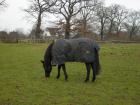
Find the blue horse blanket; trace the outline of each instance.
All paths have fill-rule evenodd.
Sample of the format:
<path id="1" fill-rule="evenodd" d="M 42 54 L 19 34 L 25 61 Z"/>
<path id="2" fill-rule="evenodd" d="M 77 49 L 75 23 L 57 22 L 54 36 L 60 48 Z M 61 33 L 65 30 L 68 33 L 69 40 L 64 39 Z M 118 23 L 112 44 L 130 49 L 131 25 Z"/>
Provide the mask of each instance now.
<path id="1" fill-rule="evenodd" d="M 52 65 L 56 65 L 59 64 L 57 65 L 64 64 L 66 62 L 84 62 L 89 63 L 94 62 L 95 58 L 95 48 L 98 51 L 100 49 L 98 44 L 94 41 L 90 39 L 86 38 L 79 38 L 77 39 L 72 39 L 66 40 L 68 39 L 62 39 L 58 40 L 53 44 L 52 51 Z"/>

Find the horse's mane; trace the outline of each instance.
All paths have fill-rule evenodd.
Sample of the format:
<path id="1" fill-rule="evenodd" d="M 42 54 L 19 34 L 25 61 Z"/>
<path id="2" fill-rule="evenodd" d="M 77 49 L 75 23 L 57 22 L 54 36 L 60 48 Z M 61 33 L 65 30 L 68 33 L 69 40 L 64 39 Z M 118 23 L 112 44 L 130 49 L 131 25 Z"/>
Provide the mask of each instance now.
<path id="1" fill-rule="evenodd" d="M 54 40 L 48 47 L 45 53 L 44 59 L 46 63 L 51 63 L 52 58 L 52 54 L 50 53 L 52 53 L 52 49 L 54 42 Z"/>

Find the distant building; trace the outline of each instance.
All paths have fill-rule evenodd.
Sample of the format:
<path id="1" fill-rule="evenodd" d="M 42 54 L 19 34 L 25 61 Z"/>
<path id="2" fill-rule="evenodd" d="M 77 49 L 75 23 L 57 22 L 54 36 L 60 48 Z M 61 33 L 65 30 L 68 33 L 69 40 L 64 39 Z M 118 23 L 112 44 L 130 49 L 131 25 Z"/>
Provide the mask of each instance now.
<path id="1" fill-rule="evenodd" d="M 43 39 L 45 39 L 49 37 L 54 37 L 58 38 L 63 36 L 63 31 L 62 33 L 61 28 L 53 27 L 49 27 L 45 28 L 45 29 L 43 33 Z"/>

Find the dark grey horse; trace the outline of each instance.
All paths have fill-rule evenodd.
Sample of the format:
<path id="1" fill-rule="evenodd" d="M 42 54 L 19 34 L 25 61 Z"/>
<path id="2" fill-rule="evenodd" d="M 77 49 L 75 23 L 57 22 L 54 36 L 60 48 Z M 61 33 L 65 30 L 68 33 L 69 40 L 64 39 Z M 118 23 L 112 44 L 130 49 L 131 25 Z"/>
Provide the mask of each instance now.
<path id="1" fill-rule="evenodd" d="M 47 49 L 44 56 L 44 61 L 42 61 L 45 72 L 45 76 L 48 77 L 49 77 L 52 69 L 52 65 L 58 65 L 58 71 L 57 80 L 60 76 L 60 69 L 62 68 L 64 72 L 65 78 L 66 81 L 68 77 L 66 70 L 65 63 L 66 62 L 84 62 L 86 66 L 87 72 L 86 81 L 85 79 L 86 83 L 89 79 L 90 72 L 90 68 L 92 68 L 93 72 L 93 76 L 92 80 L 93 82 L 96 78 L 96 75 L 99 74 L 100 69 L 99 56 L 99 45 L 94 41 L 90 39 L 86 38 L 79 38 L 77 39 L 68 39 L 70 40 L 63 39 L 57 40 L 57 41 L 50 44 Z"/>

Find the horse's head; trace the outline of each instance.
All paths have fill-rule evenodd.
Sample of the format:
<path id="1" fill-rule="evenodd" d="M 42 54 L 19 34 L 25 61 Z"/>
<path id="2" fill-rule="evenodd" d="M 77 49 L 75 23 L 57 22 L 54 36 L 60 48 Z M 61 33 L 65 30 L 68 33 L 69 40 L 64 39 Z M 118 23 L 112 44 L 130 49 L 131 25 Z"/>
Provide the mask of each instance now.
<path id="1" fill-rule="evenodd" d="M 52 54 L 52 49 L 54 42 L 52 42 L 48 47 L 45 53 L 44 57 L 44 61 L 41 60 L 41 62 L 43 65 L 45 72 L 45 77 L 50 77 L 50 72 L 51 74 L 52 67 L 51 62 L 52 56 L 51 52 Z"/>
<path id="2" fill-rule="evenodd" d="M 52 68 L 51 64 L 50 64 L 46 62 L 41 60 L 41 62 L 43 65 L 45 73 L 45 77 L 50 77 L 50 75 Z"/>

